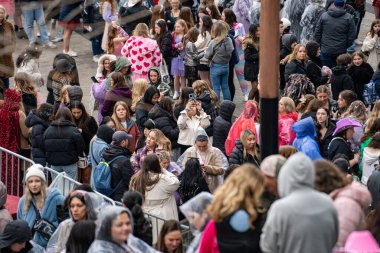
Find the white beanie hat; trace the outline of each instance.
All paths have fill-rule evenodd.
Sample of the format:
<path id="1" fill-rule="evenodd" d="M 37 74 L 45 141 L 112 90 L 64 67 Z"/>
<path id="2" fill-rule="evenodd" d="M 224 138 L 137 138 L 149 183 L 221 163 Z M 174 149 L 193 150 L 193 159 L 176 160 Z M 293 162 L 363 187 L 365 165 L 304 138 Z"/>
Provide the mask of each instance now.
<path id="1" fill-rule="evenodd" d="M 28 168 L 25 179 L 27 183 L 29 177 L 33 176 L 37 176 L 41 178 L 45 183 L 46 181 L 45 175 L 44 173 L 44 169 L 42 165 L 38 164 L 35 164 Z"/>
<path id="2" fill-rule="evenodd" d="M 280 20 L 284 23 L 283 24 L 284 29 L 289 28 L 287 27 L 291 26 L 291 21 L 290 23 L 289 19 L 285 18 L 283 18 Z"/>

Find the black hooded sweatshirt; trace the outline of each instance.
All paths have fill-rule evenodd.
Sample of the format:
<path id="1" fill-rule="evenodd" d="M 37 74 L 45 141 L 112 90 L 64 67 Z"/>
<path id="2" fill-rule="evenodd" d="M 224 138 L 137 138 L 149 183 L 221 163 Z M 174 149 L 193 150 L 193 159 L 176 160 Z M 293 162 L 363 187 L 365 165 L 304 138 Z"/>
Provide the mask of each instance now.
<path id="1" fill-rule="evenodd" d="M 236 107 L 236 106 L 232 101 L 224 100 L 221 104 L 219 117 L 218 115 L 215 120 L 213 126 L 213 142 L 212 146 L 217 148 L 220 149 L 226 156 L 225 147 L 225 142 L 227 138 L 229 132 L 232 125 L 232 119 L 233 113 Z"/>

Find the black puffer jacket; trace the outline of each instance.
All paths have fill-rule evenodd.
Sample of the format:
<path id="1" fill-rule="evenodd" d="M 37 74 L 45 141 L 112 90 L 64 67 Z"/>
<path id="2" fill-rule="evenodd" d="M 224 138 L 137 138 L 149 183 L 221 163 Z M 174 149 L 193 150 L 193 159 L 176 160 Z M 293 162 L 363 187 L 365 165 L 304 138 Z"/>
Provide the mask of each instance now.
<path id="1" fill-rule="evenodd" d="M 161 45 L 159 45 L 160 50 L 162 54 L 163 59 L 164 58 L 167 65 L 171 65 L 171 61 L 173 56 L 172 47 L 172 36 L 170 32 L 168 31 L 167 31 L 161 43 Z"/>
<path id="2" fill-rule="evenodd" d="M 130 160 L 131 155 L 130 150 L 116 145 L 111 144 L 108 148 L 104 150 L 102 155 L 105 161 L 108 162 L 118 156 L 125 156 L 118 159 L 111 163 L 110 167 L 111 171 L 111 188 L 114 189 L 118 186 L 114 193 L 110 197 L 116 201 L 120 201 L 125 191 L 128 191 L 129 187 L 130 180 L 133 175 L 133 169 Z M 123 181 L 118 187 L 121 179 Z"/>
<path id="3" fill-rule="evenodd" d="M 32 127 L 32 133 L 31 137 L 32 151 L 33 161 L 44 166 L 46 166 L 46 156 L 43 137 L 44 133 L 49 126 L 49 123 L 44 121 L 35 114 L 35 110 L 33 110 L 27 117 L 25 121 L 25 125 L 29 128 Z"/>
<path id="4" fill-rule="evenodd" d="M 159 93 L 158 89 L 154 86 L 150 86 L 145 93 L 142 100 L 137 103 L 136 108 L 136 123 L 139 129 L 140 133 L 143 133 L 144 127 L 145 122 L 148 120 L 148 116 L 149 112 L 153 107 L 152 100 L 154 95 Z"/>
<path id="5" fill-rule="evenodd" d="M 259 164 L 259 160 L 257 157 L 253 157 L 249 154 L 247 152 L 247 156 L 244 160 L 243 155 L 244 148 L 242 143 L 240 139 L 237 139 L 235 143 L 235 147 L 232 152 L 229 158 L 229 163 L 230 165 L 233 164 L 241 165 L 245 163 L 251 163 L 259 167 L 260 163 Z M 259 146 L 255 147 L 258 148 L 258 147 Z"/>
<path id="6" fill-rule="evenodd" d="M 177 124 L 177 122 L 171 114 L 167 111 L 163 109 L 157 104 L 151 109 L 151 110 L 148 115 L 149 118 L 153 120 L 156 126 L 156 128 L 161 130 L 164 134 L 172 143 L 172 147 L 174 148 L 178 146 L 177 143 L 178 138 L 179 134 L 179 128 Z"/>
<path id="7" fill-rule="evenodd" d="M 220 149 L 226 156 L 225 147 L 225 142 L 227 138 L 229 132 L 232 125 L 232 117 L 236 106 L 233 102 L 228 100 L 224 100 L 221 104 L 219 116 L 215 119 L 213 127 L 213 133 L 214 133 L 212 146 L 217 148 Z"/>
<path id="8" fill-rule="evenodd" d="M 306 67 L 306 63 L 305 62 L 301 62 L 296 60 L 292 60 L 286 64 L 285 69 L 284 77 L 286 82 L 289 80 L 290 75 L 295 74 L 300 74 L 307 75 Z"/>
<path id="9" fill-rule="evenodd" d="M 323 158 L 326 159 L 328 159 L 328 148 L 330 143 L 333 138 L 333 135 L 332 135 L 335 129 L 335 125 L 333 122 L 329 122 L 329 126 L 328 126 L 327 130 L 323 139 L 319 139 L 318 142 L 319 149 Z"/>
<path id="10" fill-rule="evenodd" d="M 52 165 L 60 166 L 70 165 L 78 162 L 78 156 L 83 154 L 85 148 L 85 144 L 81 134 L 73 122 L 65 120 L 60 123 L 56 121 L 52 122 L 50 126 L 46 130 L 43 136 L 44 145 L 46 152 L 47 162 Z"/>
<path id="11" fill-rule="evenodd" d="M 215 120 L 219 113 L 217 108 L 215 106 L 211 98 L 211 96 L 209 92 L 204 92 L 196 99 L 202 102 L 202 107 L 206 114 L 210 116 L 210 126 L 205 129 L 206 132 L 209 137 L 213 136 L 213 124 Z"/>
<path id="12" fill-rule="evenodd" d="M 342 66 L 337 66 L 332 69 L 331 84 L 332 95 L 334 100 L 337 100 L 340 92 L 344 90 L 351 90 L 351 91 L 355 92 L 354 83 L 352 79 L 348 74 L 346 70 L 346 67 Z"/>

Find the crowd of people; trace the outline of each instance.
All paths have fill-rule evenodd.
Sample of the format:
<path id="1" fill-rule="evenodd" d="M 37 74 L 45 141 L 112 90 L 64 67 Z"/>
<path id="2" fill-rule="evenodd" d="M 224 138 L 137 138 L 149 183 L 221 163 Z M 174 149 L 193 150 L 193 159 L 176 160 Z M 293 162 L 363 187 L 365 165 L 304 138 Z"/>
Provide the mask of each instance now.
<path id="1" fill-rule="evenodd" d="M 363 41 L 358 38 L 361 21 L 365 13 L 365 1 L 336 0 L 282 1 L 281 20 L 279 25 L 280 47 L 278 122 L 279 154 L 262 159 L 260 152 L 260 132 L 265 131 L 260 124 L 260 86 L 266 85 L 259 82 L 260 0 L 189 1 L 169 0 L 163 3 L 153 0 L 127 0 L 62 1 L 56 6 L 37 0 L 24 0 L 0 7 L 0 100 L 0 146 L 34 161 L 25 174 L 12 156 L 1 155 L 0 212 L 0 252 L 23 252 L 75 253 L 84 252 L 230 252 L 237 250 L 244 252 L 380 252 L 380 232 L 378 228 L 380 220 L 380 55 L 379 47 L 380 19 L 375 19 Z M 97 32 L 91 39 L 93 59 L 99 65 L 93 72 L 90 95 L 81 90 L 77 54 L 70 49 L 70 36 L 82 21 L 86 33 Z M 50 73 L 41 73 L 38 62 L 43 49 L 33 33 L 33 23 L 36 19 L 43 47 L 56 47 L 48 38 L 44 13 L 61 25 L 54 43 L 64 42 L 63 53 L 55 55 Z M 48 185 L 62 171 L 72 179 L 82 183 L 65 196 L 57 189 Z M 13 60 L 16 37 L 23 38 L 18 8 L 22 9 L 30 45 Z M 4 207 L 7 194 L 20 196 L 15 222 Z M 241 88 L 245 105 L 240 115 L 235 119 L 235 85 Z M 194 237 L 190 243 L 182 237 L 184 218 Z M 101 195 L 116 201 L 121 206 L 110 206 Z M 372 1 L 378 18 L 380 1 Z M 156 216 L 161 220 L 152 222 L 145 214 Z M 48 167 L 57 173 L 44 173 L 44 167 Z M 14 16 L 14 26 L 8 19 L 7 13 Z M 46 84 L 47 96 L 40 95 Z M 84 98 L 90 100 L 88 107 L 83 104 Z"/>

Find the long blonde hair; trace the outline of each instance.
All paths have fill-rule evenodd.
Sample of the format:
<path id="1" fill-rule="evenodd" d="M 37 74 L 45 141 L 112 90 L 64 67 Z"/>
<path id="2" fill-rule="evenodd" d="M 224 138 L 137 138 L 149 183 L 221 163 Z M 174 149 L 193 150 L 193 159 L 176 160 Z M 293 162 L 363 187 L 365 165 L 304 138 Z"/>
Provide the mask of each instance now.
<path id="1" fill-rule="evenodd" d="M 291 54 L 290 54 L 283 59 L 280 63 L 280 64 L 285 65 L 287 63 L 289 63 L 294 60 L 297 60 L 297 54 L 301 47 L 303 47 L 305 50 L 306 52 L 306 46 L 305 46 L 302 44 L 297 44 L 294 48 Z M 308 60 L 308 57 L 306 53 L 305 58 L 305 62 L 309 61 Z"/>
<path id="2" fill-rule="evenodd" d="M 373 108 L 371 112 L 370 116 L 367 121 L 366 124 L 365 132 L 368 132 L 371 128 L 375 120 L 380 117 L 380 100 L 377 100 L 374 104 Z"/>
<path id="3" fill-rule="evenodd" d="M 209 92 L 213 103 L 218 108 L 220 107 L 220 103 L 218 98 L 215 92 L 211 89 L 206 81 L 202 80 L 196 80 L 192 85 L 193 90 L 195 95 L 198 97 L 203 93 L 205 92 Z"/>
<path id="4" fill-rule="evenodd" d="M 251 164 L 244 164 L 233 171 L 228 177 L 224 184 L 217 189 L 213 200 L 211 204 L 208 208 L 208 211 L 212 218 L 217 222 L 221 222 L 224 218 L 240 209 L 247 211 L 250 217 L 250 227 L 254 228 L 253 224 L 258 217 L 259 213 L 263 212 L 260 201 L 262 193 L 264 189 L 264 178 L 259 169 L 255 166 Z"/>
<path id="5" fill-rule="evenodd" d="M 228 31 L 227 26 L 228 28 L 228 24 L 226 25 L 227 24 L 223 21 L 219 20 L 220 21 L 215 22 L 212 27 L 211 32 L 211 37 L 215 40 L 217 44 L 219 43 L 227 37 Z"/>
<path id="6" fill-rule="evenodd" d="M 134 111 L 138 102 L 139 97 L 143 96 L 148 88 L 148 83 L 145 79 L 141 78 L 139 78 L 134 81 L 134 82 L 132 90 L 132 103 L 131 110 Z"/>
<path id="7" fill-rule="evenodd" d="M 246 148 L 245 148 L 247 141 L 247 140 L 250 135 L 254 135 L 257 142 L 257 138 L 255 134 L 252 130 L 248 129 L 247 129 L 243 131 L 240 136 L 240 140 L 242 143 L 244 148 L 243 149 L 243 158 L 245 159 L 247 157 L 247 153 L 248 153 Z M 255 144 L 254 149 L 254 155 L 257 157 L 255 158 L 259 158 L 259 153 L 257 148 Z"/>
<path id="8" fill-rule="evenodd" d="M 360 120 L 363 125 L 366 121 L 367 117 L 367 113 L 366 108 L 363 102 L 359 100 L 356 100 L 351 103 L 347 109 L 342 115 L 341 118 L 349 117 L 353 117 L 358 120 Z"/>
<path id="9" fill-rule="evenodd" d="M 29 74 L 24 72 L 19 72 L 14 75 L 15 83 L 17 86 L 17 87 L 22 93 L 31 94 L 35 96 L 37 95 L 36 87 L 35 86 Z"/>
<path id="10" fill-rule="evenodd" d="M 171 152 L 171 141 L 165 136 L 161 130 L 157 129 L 153 129 L 148 133 L 154 132 L 156 136 L 156 142 L 157 146 L 161 148 L 161 149 L 166 151 Z"/>
<path id="11" fill-rule="evenodd" d="M 149 30 L 148 26 L 144 23 L 139 23 L 135 28 L 133 31 L 133 36 L 141 36 L 145 38 L 149 38 Z"/>
<path id="12" fill-rule="evenodd" d="M 117 116 L 116 111 L 118 106 L 123 106 L 126 110 L 126 121 L 128 122 L 130 119 L 130 113 L 128 107 L 128 105 L 123 101 L 118 101 L 114 106 L 112 117 L 113 121 L 114 119 L 116 131 L 124 131 L 126 130 L 122 124 L 120 120 Z"/>
<path id="13" fill-rule="evenodd" d="M 26 182 L 24 189 L 25 202 L 24 203 L 24 212 L 27 213 L 30 207 L 30 202 L 31 204 L 32 198 L 33 198 L 28 186 L 28 182 Z M 42 207 L 44 206 L 47 195 L 47 189 L 46 184 L 40 177 L 41 183 L 41 189 L 42 203 Z"/>

